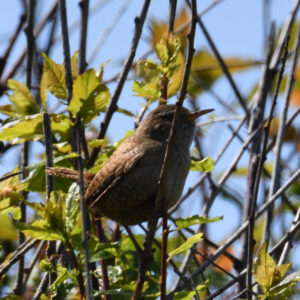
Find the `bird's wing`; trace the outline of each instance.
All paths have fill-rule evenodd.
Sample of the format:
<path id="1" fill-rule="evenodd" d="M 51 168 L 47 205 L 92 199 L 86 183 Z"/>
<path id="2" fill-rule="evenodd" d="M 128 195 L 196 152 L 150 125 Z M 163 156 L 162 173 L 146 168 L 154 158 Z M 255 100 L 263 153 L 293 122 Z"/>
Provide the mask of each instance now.
<path id="1" fill-rule="evenodd" d="M 97 202 L 101 200 L 102 196 L 111 189 L 119 182 L 122 177 L 124 173 L 127 173 L 133 169 L 135 165 L 139 162 L 145 151 L 141 144 L 138 144 L 133 148 L 130 142 L 130 138 L 129 138 L 119 146 L 112 155 L 106 163 L 96 175 L 90 184 L 86 192 L 85 197 L 88 208 L 94 206 Z"/>

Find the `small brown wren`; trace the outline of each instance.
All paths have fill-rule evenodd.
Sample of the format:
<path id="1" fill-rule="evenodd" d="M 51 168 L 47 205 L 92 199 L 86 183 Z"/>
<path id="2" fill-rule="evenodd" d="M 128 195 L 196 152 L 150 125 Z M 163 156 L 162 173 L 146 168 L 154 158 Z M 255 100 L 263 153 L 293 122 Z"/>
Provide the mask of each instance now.
<path id="1" fill-rule="evenodd" d="M 158 182 L 174 115 L 176 106 L 174 105 L 161 105 L 150 113 L 140 124 L 135 133 L 128 138 L 118 147 L 98 173 L 94 177 L 86 190 L 85 197 L 88 209 L 92 208 L 101 216 L 105 216 L 124 225 L 133 225 L 146 221 L 160 213 L 156 211 L 155 203 L 158 189 Z M 190 166 L 190 156 L 189 149 L 193 139 L 195 130 L 195 120 L 200 116 L 212 111 L 211 109 L 197 112 L 191 112 L 183 107 L 180 111 L 179 120 L 174 139 L 174 146 L 171 152 L 171 162 L 168 169 L 167 178 L 164 183 L 164 200 L 168 209 L 175 203 L 181 195 Z"/>

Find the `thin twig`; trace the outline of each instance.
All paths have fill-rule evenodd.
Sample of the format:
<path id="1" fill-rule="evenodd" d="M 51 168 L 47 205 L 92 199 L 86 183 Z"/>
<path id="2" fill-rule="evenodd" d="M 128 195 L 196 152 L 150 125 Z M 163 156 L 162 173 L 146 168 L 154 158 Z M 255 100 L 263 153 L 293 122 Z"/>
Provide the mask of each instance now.
<path id="1" fill-rule="evenodd" d="M 199 16 L 197 16 L 197 21 L 214 54 L 219 63 L 221 68 L 222 68 L 224 74 L 228 80 L 242 108 L 247 116 L 249 116 L 249 112 L 244 100 L 240 93 L 240 92 L 235 83 L 225 63 L 216 46 L 206 28 L 204 24 Z M 189 0 L 185 0 L 188 5 L 190 8 L 190 4 Z"/>
<path id="2" fill-rule="evenodd" d="M 261 152 L 259 156 L 258 168 L 256 174 L 253 194 L 251 195 L 253 198 L 251 202 L 252 205 L 250 209 L 249 221 L 248 234 L 248 244 L 247 267 L 247 277 L 248 295 L 248 299 L 252 300 L 252 273 L 253 255 L 254 243 L 253 236 L 254 232 L 255 216 L 255 211 L 256 207 L 258 190 L 264 162 L 265 162 L 268 139 L 271 123 L 273 116 L 276 104 L 277 104 L 277 99 L 279 92 L 280 85 L 282 80 L 288 53 L 288 46 L 289 38 L 287 38 L 286 45 L 284 55 L 282 59 L 282 63 L 278 78 L 274 95 L 272 103 L 267 124 L 264 135 L 263 146 Z"/>
<path id="3" fill-rule="evenodd" d="M 125 82 L 132 65 L 133 61 L 141 35 L 143 27 L 147 14 L 150 3 L 151 0 L 145 0 L 141 11 L 140 16 L 135 18 L 135 29 L 128 56 L 125 62 L 124 67 L 119 77 L 116 89 L 111 99 L 110 103 L 108 107 L 103 121 L 100 126 L 100 129 L 97 135 L 97 139 L 102 139 L 104 138 L 110 122 L 114 113 L 117 109 L 117 103 L 123 88 Z M 88 168 L 90 168 L 94 163 L 101 148 L 94 148 L 91 155 L 90 159 L 88 163 Z"/>
<path id="4" fill-rule="evenodd" d="M 39 240 L 35 239 L 30 239 L 26 241 L 21 245 L 16 250 L 11 256 L 9 260 L 2 265 L 0 269 L 0 278 L 9 270 L 11 266 L 21 259 L 25 254 L 39 242 Z"/>
<path id="5" fill-rule="evenodd" d="M 51 18 L 51 17 L 55 12 L 56 11 L 59 0 L 55 0 L 52 5 L 46 13 L 42 20 L 36 26 L 34 29 L 33 34 L 34 38 L 37 38 L 41 31 L 45 26 Z M 5 83 L 9 80 L 8 79 L 13 77 L 21 65 L 26 56 L 27 52 L 27 48 L 25 47 L 21 52 L 19 56 L 16 60 L 12 67 L 9 71 L 4 77 L 4 78 L 0 81 Z"/>
<path id="6" fill-rule="evenodd" d="M 129 5 L 130 1 L 131 0 L 125 0 L 123 4 L 111 22 L 101 33 L 100 39 L 96 42 L 96 44 L 91 52 L 88 61 L 90 65 L 94 60 L 96 56 L 99 52 L 101 48 L 107 40 L 109 35 L 112 31 L 113 29 L 126 11 Z"/>

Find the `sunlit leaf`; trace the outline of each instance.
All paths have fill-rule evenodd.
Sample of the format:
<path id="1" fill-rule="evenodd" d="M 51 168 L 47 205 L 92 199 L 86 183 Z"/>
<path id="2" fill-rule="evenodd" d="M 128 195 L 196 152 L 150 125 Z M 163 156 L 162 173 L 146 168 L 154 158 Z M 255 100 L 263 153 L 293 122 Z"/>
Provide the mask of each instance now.
<path id="1" fill-rule="evenodd" d="M 41 79 L 41 92 L 42 102 L 44 103 L 47 101 L 43 98 L 46 96 L 46 89 L 56 97 L 60 99 L 67 99 L 67 94 L 65 76 L 65 70 L 64 65 L 56 64 L 52 59 L 48 58 L 46 54 L 42 54 L 43 58 L 44 58 L 42 78 Z"/>
<path id="2" fill-rule="evenodd" d="M 191 160 L 191 164 L 190 169 L 192 171 L 209 172 L 211 172 L 214 168 L 214 162 L 212 158 L 211 157 L 207 157 L 201 160 L 202 161 L 197 161 Z"/>
<path id="3" fill-rule="evenodd" d="M 162 64 L 162 66 L 167 67 L 169 67 L 171 63 L 175 63 L 180 49 L 180 43 L 179 39 L 176 38 L 169 34 L 165 34 L 162 38 L 155 46 L 155 51 Z"/>
<path id="4" fill-rule="evenodd" d="M 160 99 L 160 94 L 161 94 L 158 83 L 148 83 L 134 81 L 132 87 L 132 89 L 135 93 L 134 97 L 135 96 L 142 97 L 147 99 L 151 101 L 153 101 L 157 99 Z"/>
<path id="5" fill-rule="evenodd" d="M 17 114 L 17 110 L 15 105 L 7 104 L 8 105 L 4 105 L 0 106 L 0 113 L 4 114 L 11 117 L 15 117 Z"/>
<path id="6" fill-rule="evenodd" d="M 34 164 L 28 167 L 29 174 L 23 182 L 25 185 L 25 189 L 28 191 L 41 192 L 39 193 L 45 192 L 46 186 L 45 187 L 46 182 L 45 167 L 45 161 L 41 161 L 39 162 Z M 54 164 L 57 166 L 63 166 L 63 162 L 73 158 L 77 157 L 77 154 L 73 153 L 71 153 L 71 154 L 59 156 L 59 157 L 54 158 Z M 61 178 L 60 179 L 60 180 L 55 181 L 55 185 L 57 190 L 63 189 L 62 190 L 68 189 L 69 186 L 71 181 L 69 179 Z"/>
<path id="7" fill-rule="evenodd" d="M 88 145 L 92 148 L 97 148 L 106 144 L 107 142 L 107 140 L 105 139 L 94 139 L 96 140 L 92 140 L 88 141 Z"/>
<path id="8" fill-rule="evenodd" d="M 267 249 L 267 245 L 268 244 L 264 243 L 259 252 L 257 257 L 254 261 L 253 268 L 253 275 L 258 284 L 260 285 L 263 290 L 263 291 L 267 291 L 272 285 L 273 276 L 275 269 L 276 264 L 275 263 L 272 257 L 268 255 Z"/>
<path id="9" fill-rule="evenodd" d="M 8 86 L 13 92 L 9 97 L 10 101 L 16 106 L 16 110 L 19 115 L 25 115 L 23 116 L 35 114 L 39 112 L 39 109 L 32 95 L 28 89 L 27 86 L 17 81 L 10 79 L 8 81 Z"/>
<path id="10" fill-rule="evenodd" d="M 188 300 L 193 299 L 193 295 L 194 297 L 196 293 L 195 291 L 184 291 L 180 292 L 176 292 L 174 295 L 174 300 Z"/>
<path id="11" fill-rule="evenodd" d="M 190 28 L 189 24 L 188 23 L 190 19 L 190 15 L 188 13 L 186 9 L 182 9 L 181 12 L 177 13 L 175 18 L 174 27 L 174 32 L 176 32 L 176 38 L 177 36 L 180 40 L 182 48 L 185 49 L 187 44 L 187 39 L 186 37 L 189 32 Z M 166 22 L 159 22 L 155 20 L 151 20 L 151 31 L 152 35 L 150 43 L 153 49 L 162 38 L 165 34 L 168 34 L 168 23 Z"/>
<path id="12" fill-rule="evenodd" d="M 176 94 L 179 90 L 181 86 L 183 75 L 185 65 L 183 64 L 185 63 L 183 54 L 180 51 L 177 56 L 176 63 L 174 63 L 178 66 L 179 66 L 175 72 L 174 72 L 169 80 L 167 92 L 168 98 Z"/>
<path id="13" fill-rule="evenodd" d="M 10 216 L 6 214 L 0 214 L 0 240 L 9 240 L 13 241 L 17 239 L 18 237 L 18 233 L 13 224 Z"/>
<path id="14" fill-rule="evenodd" d="M 223 217 L 218 217 L 212 218 L 202 217 L 198 215 L 193 215 L 195 216 L 184 218 L 185 219 L 180 218 L 176 219 L 176 226 L 177 226 L 176 230 L 183 229 L 181 228 L 186 228 L 193 225 L 198 224 L 202 224 L 216 222 L 223 219 Z"/>
<path id="15" fill-rule="evenodd" d="M 291 268 L 291 264 L 276 265 L 276 264 L 272 257 L 267 253 L 267 247 L 266 243 L 264 243 L 255 260 L 253 266 L 253 275 L 255 279 L 258 283 L 263 291 L 265 295 L 268 295 L 270 289 L 282 281 L 284 274 Z"/>
<path id="16" fill-rule="evenodd" d="M 0 140 L 4 141 L 9 140 L 14 144 L 22 143 L 25 141 L 40 140 L 43 136 L 42 114 L 35 114 L 37 115 L 32 115 L 24 117 L 21 117 L 13 121 L 8 123 L 1 128 L 3 129 L 0 135 Z"/>
<path id="17" fill-rule="evenodd" d="M 169 260 L 174 256 L 180 253 L 184 252 L 192 247 L 193 245 L 201 240 L 202 240 L 203 233 L 199 233 L 189 238 L 180 246 L 176 249 L 170 252 L 168 260 Z"/>
<path id="18" fill-rule="evenodd" d="M 22 228 L 19 223 L 17 225 L 26 236 L 35 238 L 41 240 L 50 240 L 48 241 L 55 240 L 61 240 L 62 236 L 58 233 L 50 229 L 46 220 L 37 220 L 32 223 L 33 224 L 28 225 L 24 225 Z"/>
<path id="19" fill-rule="evenodd" d="M 91 69 L 78 76 L 74 83 L 73 90 L 73 97 L 68 108 L 75 118 L 76 113 L 80 112 L 80 116 L 87 122 L 91 121 L 91 120 L 97 116 L 99 112 L 104 112 L 109 101 L 110 95 L 108 90 L 106 86 L 101 83 L 97 77 L 94 69 Z"/>
<path id="20" fill-rule="evenodd" d="M 79 51 L 76 51 L 73 55 L 71 59 L 71 65 L 72 77 L 73 81 L 77 78 L 78 74 L 78 65 L 76 64 L 78 64 L 77 60 L 78 62 L 78 57 Z"/>
<path id="21" fill-rule="evenodd" d="M 66 141 L 70 142 L 69 141 L 70 133 L 70 120 L 68 116 L 60 114 L 50 114 L 51 123 L 51 127 L 52 133 L 56 139 L 56 140 L 61 142 Z"/>
<path id="22" fill-rule="evenodd" d="M 269 295 L 274 296 L 283 296 L 287 297 L 284 299 L 290 299 L 293 293 L 293 287 L 295 284 L 296 283 L 300 281 L 300 273 L 299 271 L 288 275 L 287 277 L 282 280 L 276 285 L 271 288 L 269 292 Z"/>
<path id="23" fill-rule="evenodd" d="M 118 107 L 117 112 L 118 112 L 125 115 L 126 116 L 133 117 L 135 116 L 134 113 L 133 113 L 130 111 L 129 110 Z"/>
<path id="24" fill-rule="evenodd" d="M 144 79 L 144 81 L 148 83 L 151 82 L 158 82 L 160 78 L 159 79 L 161 71 L 159 65 L 154 61 L 150 59 L 145 60 L 141 60 L 139 59 L 134 65 L 134 70 L 137 76 L 138 76 Z"/>

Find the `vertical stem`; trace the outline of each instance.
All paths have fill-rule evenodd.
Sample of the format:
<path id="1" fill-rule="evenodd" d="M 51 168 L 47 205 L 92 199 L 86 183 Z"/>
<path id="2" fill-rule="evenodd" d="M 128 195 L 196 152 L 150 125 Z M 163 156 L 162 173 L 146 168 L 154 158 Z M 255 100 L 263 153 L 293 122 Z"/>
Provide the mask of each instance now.
<path id="1" fill-rule="evenodd" d="M 27 17 L 26 22 L 27 20 L 27 25 L 25 29 L 27 40 L 27 56 L 26 79 L 26 83 L 28 90 L 32 90 L 31 89 L 32 65 L 34 52 L 34 41 L 33 30 L 34 18 L 35 0 L 28 0 L 27 5 Z M 23 282 L 24 276 L 24 257 L 22 257 L 19 262 L 18 266 L 17 279 L 16 285 L 14 291 L 16 295 L 22 295 L 24 290 Z M 29 143 L 25 142 L 23 146 L 21 169 L 22 173 L 21 178 L 24 179 L 26 178 L 26 174 L 25 170 L 28 164 L 29 152 Z M 26 223 L 26 206 L 24 202 L 21 202 L 20 205 L 21 213 L 21 217 L 20 221 Z M 25 241 L 25 237 L 23 233 L 19 231 L 19 244 L 21 244 Z M 23 190 L 22 195 L 26 200 L 28 193 Z"/>
<path id="2" fill-rule="evenodd" d="M 161 300 L 165 300 L 166 298 L 166 291 L 167 273 L 167 259 L 168 257 L 167 252 L 168 232 L 169 234 L 168 222 L 167 224 L 168 218 L 166 214 L 163 216 L 162 223 L 162 236 L 161 255 L 161 273 L 160 292 L 160 298 Z"/>
<path id="3" fill-rule="evenodd" d="M 96 212 L 95 211 L 94 217 L 96 229 L 96 233 L 101 244 L 106 242 L 106 240 L 100 217 L 98 216 Z M 105 259 L 101 259 L 100 262 L 100 264 L 102 272 L 102 276 L 103 290 L 109 290 L 110 287 L 108 275 L 106 260 Z M 111 296 L 109 295 L 105 295 L 104 298 L 106 300 L 111 300 Z"/>
<path id="4" fill-rule="evenodd" d="M 50 117 L 48 113 L 44 113 L 43 117 L 43 121 L 45 140 L 46 162 L 46 167 L 53 167 L 52 147 L 52 143 L 51 124 Z M 49 200 L 51 192 L 53 191 L 54 187 L 54 179 L 52 175 L 46 174 L 46 184 L 47 200 Z M 52 257 L 54 253 L 55 255 L 56 249 L 56 242 L 51 240 L 48 244 L 47 253 L 48 261 L 52 261 Z M 55 272 L 49 272 L 49 286 L 54 282 L 57 276 Z M 54 269 L 55 269 L 56 265 L 54 261 L 53 262 Z"/>

